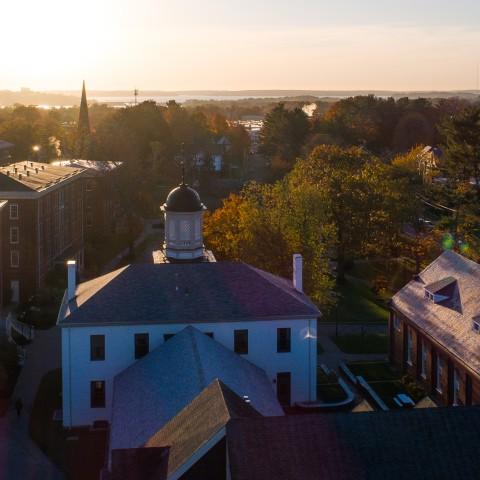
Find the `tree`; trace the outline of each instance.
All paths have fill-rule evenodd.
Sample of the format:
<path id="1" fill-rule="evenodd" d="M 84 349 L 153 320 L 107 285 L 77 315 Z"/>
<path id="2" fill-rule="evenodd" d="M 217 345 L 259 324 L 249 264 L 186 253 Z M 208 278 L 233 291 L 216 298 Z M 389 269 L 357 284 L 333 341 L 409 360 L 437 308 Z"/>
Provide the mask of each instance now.
<path id="1" fill-rule="evenodd" d="M 310 129 L 310 125 L 307 116 L 300 108 L 296 108 L 290 111 L 286 109 L 284 104 L 280 103 L 266 116 L 261 133 L 261 152 L 271 157 L 276 158 L 288 168 L 292 166 L 294 161 L 300 153 Z"/>

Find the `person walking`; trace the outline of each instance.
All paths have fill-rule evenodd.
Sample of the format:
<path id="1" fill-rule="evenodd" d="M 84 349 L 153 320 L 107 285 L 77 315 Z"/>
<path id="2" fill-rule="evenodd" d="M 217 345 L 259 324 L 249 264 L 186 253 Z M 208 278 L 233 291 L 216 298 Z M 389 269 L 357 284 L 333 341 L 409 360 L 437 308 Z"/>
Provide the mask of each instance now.
<path id="1" fill-rule="evenodd" d="M 22 400 L 19 398 L 17 398 L 15 402 L 15 408 L 17 412 L 17 417 L 20 417 L 22 412 L 23 404 Z"/>

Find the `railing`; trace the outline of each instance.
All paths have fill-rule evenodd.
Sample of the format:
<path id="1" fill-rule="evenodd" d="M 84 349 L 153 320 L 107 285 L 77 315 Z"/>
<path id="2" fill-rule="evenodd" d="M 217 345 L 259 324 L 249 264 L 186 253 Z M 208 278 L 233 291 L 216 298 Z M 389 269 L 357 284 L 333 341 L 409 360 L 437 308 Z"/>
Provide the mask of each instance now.
<path id="1" fill-rule="evenodd" d="M 6 332 L 8 337 L 12 339 L 12 330 L 16 331 L 17 333 L 21 335 L 25 338 L 30 341 L 34 339 L 35 331 L 34 326 L 26 324 L 18 320 L 14 317 L 12 313 L 9 313 L 6 319 Z"/>

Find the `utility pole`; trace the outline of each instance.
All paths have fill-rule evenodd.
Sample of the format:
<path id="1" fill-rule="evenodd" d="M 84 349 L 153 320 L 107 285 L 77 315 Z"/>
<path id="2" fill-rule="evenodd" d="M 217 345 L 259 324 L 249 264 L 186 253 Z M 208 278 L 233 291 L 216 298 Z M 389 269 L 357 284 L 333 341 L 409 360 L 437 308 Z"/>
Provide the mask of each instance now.
<path id="1" fill-rule="evenodd" d="M 134 102 L 136 106 L 137 104 L 137 99 L 139 92 L 139 90 L 135 88 L 134 91 L 134 95 L 135 100 Z"/>

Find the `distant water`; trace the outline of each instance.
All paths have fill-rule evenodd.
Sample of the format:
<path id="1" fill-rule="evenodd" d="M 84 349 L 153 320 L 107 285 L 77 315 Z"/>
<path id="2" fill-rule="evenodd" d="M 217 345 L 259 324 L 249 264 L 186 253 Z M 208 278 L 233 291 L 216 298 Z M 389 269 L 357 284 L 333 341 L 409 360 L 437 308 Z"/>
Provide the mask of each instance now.
<path id="1" fill-rule="evenodd" d="M 193 95 L 180 94 L 176 95 L 166 95 L 147 97 L 149 96 L 137 96 L 137 102 L 139 103 L 145 101 L 152 100 L 160 104 L 164 104 L 171 100 L 173 100 L 180 104 L 191 100 L 210 101 L 208 100 L 227 101 L 233 101 L 249 99 L 255 99 L 272 98 L 270 99 L 283 98 L 280 96 L 252 96 L 244 95 L 246 96 L 236 95 Z M 133 104 L 135 100 L 133 96 L 124 97 L 120 96 L 89 96 L 89 99 L 94 100 L 100 103 L 131 104 Z"/>

